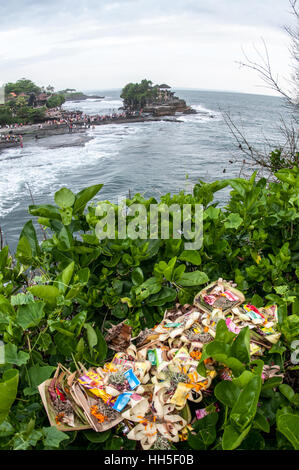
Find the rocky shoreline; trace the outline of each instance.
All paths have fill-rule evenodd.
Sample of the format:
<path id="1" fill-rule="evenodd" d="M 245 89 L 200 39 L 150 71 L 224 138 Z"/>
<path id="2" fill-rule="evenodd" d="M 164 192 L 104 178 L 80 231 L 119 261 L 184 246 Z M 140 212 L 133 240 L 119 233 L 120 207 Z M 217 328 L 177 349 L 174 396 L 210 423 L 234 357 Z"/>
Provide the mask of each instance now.
<path id="1" fill-rule="evenodd" d="M 44 125 L 41 129 L 39 124 L 33 124 L 13 129 L 0 129 L 0 134 L 6 135 L 12 132 L 15 135 L 23 137 L 23 145 L 30 141 L 38 141 L 49 137 L 63 135 L 67 137 L 61 144 L 55 144 L 50 148 L 55 148 L 65 146 L 83 145 L 94 137 L 85 135 L 90 128 L 82 126 L 79 124 L 72 128 L 71 133 L 68 124 Z M 96 121 L 92 122 L 92 126 L 95 126 L 111 124 L 126 124 L 144 122 L 161 121 L 174 122 L 178 123 L 182 122 L 181 120 L 172 118 L 149 116 L 147 117 L 142 116 L 138 117 L 134 117 L 118 119 L 108 119 L 101 121 Z M 16 148 L 20 147 L 20 142 L 0 142 L 0 151 L 11 148 Z M 79 141 L 71 137 L 77 134 L 84 135 Z"/>

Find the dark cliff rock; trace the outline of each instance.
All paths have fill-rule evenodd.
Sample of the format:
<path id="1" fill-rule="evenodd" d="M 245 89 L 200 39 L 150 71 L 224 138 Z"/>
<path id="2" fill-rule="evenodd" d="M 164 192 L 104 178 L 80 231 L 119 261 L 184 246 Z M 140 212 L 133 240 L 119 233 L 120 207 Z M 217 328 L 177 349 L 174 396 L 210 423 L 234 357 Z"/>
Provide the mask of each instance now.
<path id="1" fill-rule="evenodd" d="M 143 110 L 143 112 L 152 114 L 155 116 L 160 116 L 175 115 L 177 112 L 187 114 L 194 114 L 197 112 L 186 104 L 185 100 L 177 98 L 170 99 L 163 103 L 156 103 L 148 104 Z"/>

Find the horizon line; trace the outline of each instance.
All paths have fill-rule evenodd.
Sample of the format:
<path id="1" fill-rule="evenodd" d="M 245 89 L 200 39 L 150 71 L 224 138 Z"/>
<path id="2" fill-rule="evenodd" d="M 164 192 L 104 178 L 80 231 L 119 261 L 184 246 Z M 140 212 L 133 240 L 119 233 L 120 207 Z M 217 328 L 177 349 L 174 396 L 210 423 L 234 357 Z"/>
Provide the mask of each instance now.
<path id="1" fill-rule="evenodd" d="M 222 89 L 215 89 L 199 88 L 178 86 L 172 86 L 171 89 L 176 90 L 202 91 L 207 92 L 231 93 L 241 94 L 245 94 L 261 96 L 265 96 L 277 98 L 283 99 L 282 98 L 279 94 L 271 94 L 259 93 L 247 91 L 228 90 Z M 122 90 L 123 87 L 114 87 L 110 88 L 101 88 L 85 89 L 81 90 L 85 93 L 95 92 L 102 91 L 115 91 Z"/>

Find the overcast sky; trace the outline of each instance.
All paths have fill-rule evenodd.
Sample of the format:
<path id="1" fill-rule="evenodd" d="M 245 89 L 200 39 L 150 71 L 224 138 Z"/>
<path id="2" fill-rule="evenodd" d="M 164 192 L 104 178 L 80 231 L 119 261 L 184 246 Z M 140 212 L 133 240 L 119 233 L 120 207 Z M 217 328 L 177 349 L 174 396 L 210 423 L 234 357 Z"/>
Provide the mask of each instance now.
<path id="1" fill-rule="evenodd" d="M 282 27 L 292 21 L 288 0 L 78 0 L 10 0 L 0 1 L 0 82 L 15 81 L 22 77 L 29 78 L 41 85 L 52 84 L 57 90 L 68 87 L 86 90 L 100 90 L 123 87 L 126 83 L 147 78 L 156 83 L 167 83 L 174 87 L 222 90 L 270 94 L 256 74 L 239 66 L 236 62 L 244 60 L 243 49 L 252 60 L 257 59 L 257 51 L 262 51 L 263 46 L 262 39 L 266 42 L 274 72 L 279 74 L 281 81 L 287 78 L 290 70 L 289 39 Z"/>

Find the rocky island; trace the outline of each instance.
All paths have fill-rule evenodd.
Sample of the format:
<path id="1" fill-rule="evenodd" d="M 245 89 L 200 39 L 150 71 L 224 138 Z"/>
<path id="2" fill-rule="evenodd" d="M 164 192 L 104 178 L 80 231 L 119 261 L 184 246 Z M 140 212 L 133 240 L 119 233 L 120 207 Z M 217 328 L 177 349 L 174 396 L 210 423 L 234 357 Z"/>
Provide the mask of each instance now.
<path id="1" fill-rule="evenodd" d="M 190 114 L 196 114 L 196 111 L 186 104 L 185 100 L 179 98 L 171 91 L 171 87 L 167 84 L 153 85 L 152 81 L 144 79 L 139 83 L 129 83 L 124 87 L 120 96 L 124 101 L 124 109 L 127 111 L 139 111 L 156 117 L 167 116 L 173 116 L 177 113 Z"/>

